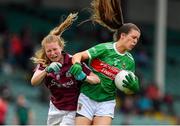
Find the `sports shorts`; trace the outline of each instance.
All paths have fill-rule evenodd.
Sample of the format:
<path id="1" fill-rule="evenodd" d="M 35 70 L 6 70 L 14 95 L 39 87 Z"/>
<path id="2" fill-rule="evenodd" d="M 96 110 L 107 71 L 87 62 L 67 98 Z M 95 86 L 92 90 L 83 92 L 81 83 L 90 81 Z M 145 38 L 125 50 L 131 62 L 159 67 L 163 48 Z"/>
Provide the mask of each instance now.
<path id="1" fill-rule="evenodd" d="M 50 105 L 48 114 L 47 125 L 61 125 L 59 126 L 63 125 L 61 126 L 70 125 L 75 125 L 75 117 L 76 111 L 70 111 L 60 110 L 55 107 L 51 101 L 50 100 Z"/>
<path id="2" fill-rule="evenodd" d="M 96 116 L 108 116 L 112 118 L 114 118 L 114 114 L 115 106 L 116 103 L 115 100 L 106 101 L 102 102 L 98 102 L 93 100 L 89 98 L 85 95 L 82 93 L 80 93 L 78 101 L 77 114 L 77 115 L 81 115 L 89 119 L 89 120 L 93 120 L 93 117 Z"/>

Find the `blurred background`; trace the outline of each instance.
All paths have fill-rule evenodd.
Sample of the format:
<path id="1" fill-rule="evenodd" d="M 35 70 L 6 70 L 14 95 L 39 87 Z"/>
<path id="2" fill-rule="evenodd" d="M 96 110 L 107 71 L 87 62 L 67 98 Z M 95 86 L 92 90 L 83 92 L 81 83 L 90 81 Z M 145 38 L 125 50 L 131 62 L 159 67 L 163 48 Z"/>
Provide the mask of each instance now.
<path id="1" fill-rule="evenodd" d="M 92 25 L 91 22 L 87 22 L 81 25 L 77 26 L 81 21 L 83 21 L 88 18 L 89 14 L 87 10 L 90 4 L 91 0 L 0 0 L 0 124 L 5 124 L 9 125 L 16 124 L 25 124 L 28 120 L 33 125 L 45 125 L 48 111 L 49 99 L 47 89 L 42 85 L 33 87 L 30 82 L 33 72 L 34 66 L 29 58 L 31 57 L 36 49 L 40 47 L 41 40 L 48 34 L 50 30 L 63 21 L 70 12 L 79 12 L 79 18 L 71 28 L 64 32 L 63 37 L 66 42 L 65 50 L 71 54 L 84 50 L 99 43 L 112 40 L 112 33 L 105 28 L 98 25 Z M 136 61 L 136 72 L 140 79 L 142 88 L 140 93 L 130 96 L 126 95 L 119 91 L 117 94 L 117 105 L 113 122 L 114 125 L 127 124 L 146 125 L 171 124 L 180 124 L 180 73 L 180 56 L 180 18 L 178 15 L 180 3 L 180 0 L 121 0 L 122 2 L 123 13 L 125 22 L 132 22 L 139 26 L 142 32 L 142 35 L 137 46 L 132 52 Z M 17 122 L 17 118 L 21 118 L 21 122 Z"/>

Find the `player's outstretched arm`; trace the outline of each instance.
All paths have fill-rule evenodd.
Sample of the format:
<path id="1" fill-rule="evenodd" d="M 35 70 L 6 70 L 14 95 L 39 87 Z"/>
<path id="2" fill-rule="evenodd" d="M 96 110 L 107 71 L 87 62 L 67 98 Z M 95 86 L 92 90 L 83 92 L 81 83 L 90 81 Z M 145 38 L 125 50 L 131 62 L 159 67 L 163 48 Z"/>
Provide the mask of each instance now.
<path id="1" fill-rule="evenodd" d="M 89 58 L 89 56 L 87 52 L 88 51 L 82 51 L 84 52 L 80 52 L 73 55 L 72 60 L 72 64 L 73 64 L 70 69 L 69 71 L 73 76 L 74 74 L 74 77 L 78 80 L 82 81 L 86 81 L 90 83 L 91 84 L 95 84 L 100 83 L 100 80 L 98 76 L 92 72 L 91 72 L 89 76 L 86 75 L 82 70 L 81 61 L 83 61 Z"/>
<path id="2" fill-rule="evenodd" d="M 82 70 L 80 73 L 81 74 L 79 74 L 75 76 L 74 76 L 76 80 L 82 81 L 86 81 L 91 84 L 95 84 L 100 83 L 100 80 L 98 76 L 92 72 L 87 76 Z"/>
<path id="3" fill-rule="evenodd" d="M 88 75 L 85 81 L 89 82 L 91 84 L 96 84 L 100 83 L 100 79 L 97 75 L 92 72 L 91 72 L 89 76 Z"/>
<path id="4" fill-rule="evenodd" d="M 31 84 L 34 86 L 41 84 L 41 83 L 47 74 L 48 73 L 44 70 L 46 69 L 42 70 L 36 70 L 33 75 L 31 79 Z"/>
<path id="5" fill-rule="evenodd" d="M 87 51 L 83 51 L 78 53 L 77 53 L 73 55 L 72 60 L 72 64 L 79 63 L 82 61 L 86 61 L 84 60 L 89 59 L 89 55 L 88 55 Z"/>
<path id="6" fill-rule="evenodd" d="M 43 80 L 47 74 L 48 73 L 54 72 L 55 74 L 59 72 L 62 66 L 59 62 L 53 62 L 43 70 L 41 70 L 37 69 L 34 73 L 31 79 L 31 84 L 35 86 L 35 85 L 39 85 Z"/>
<path id="7" fill-rule="evenodd" d="M 82 51 L 84 52 L 80 52 L 73 55 L 72 60 L 72 64 L 73 64 L 70 69 L 69 71 L 72 75 L 77 76 L 79 75 L 82 70 L 81 61 L 83 61 L 89 58 L 89 57 L 86 51 Z"/>

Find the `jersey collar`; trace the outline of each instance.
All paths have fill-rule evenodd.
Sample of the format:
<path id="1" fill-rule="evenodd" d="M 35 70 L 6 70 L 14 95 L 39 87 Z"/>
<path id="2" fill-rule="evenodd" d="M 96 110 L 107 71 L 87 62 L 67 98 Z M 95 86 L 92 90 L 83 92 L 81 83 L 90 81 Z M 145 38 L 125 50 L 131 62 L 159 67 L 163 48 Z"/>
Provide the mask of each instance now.
<path id="1" fill-rule="evenodd" d="M 71 60 L 72 56 L 69 54 L 63 51 L 62 53 L 64 57 L 64 64 L 68 64 Z"/>
<path id="2" fill-rule="evenodd" d="M 115 51 L 118 55 L 124 56 L 126 53 L 125 51 L 125 53 L 121 53 L 117 50 L 116 46 L 117 42 L 115 42 L 114 44 L 113 42 L 113 47 Z"/>

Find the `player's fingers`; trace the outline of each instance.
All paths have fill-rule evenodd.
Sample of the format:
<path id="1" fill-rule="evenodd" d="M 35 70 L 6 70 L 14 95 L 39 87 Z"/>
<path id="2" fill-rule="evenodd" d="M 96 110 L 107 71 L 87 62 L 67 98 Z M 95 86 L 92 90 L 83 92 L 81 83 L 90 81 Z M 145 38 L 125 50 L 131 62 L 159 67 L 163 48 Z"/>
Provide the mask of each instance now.
<path id="1" fill-rule="evenodd" d="M 57 64 L 57 65 L 60 69 L 62 66 L 62 64 L 58 63 Z"/>
<path id="2" fill-rule="evenodd" d="M 74 75 L 74 67 L 72 65 L 71 68 L 69 70 L 70 73 Z"/>
<path id="3" fill-rule="evenodd" d="M 78 75 L 83 71 L 81 69 L 77 69 L 76 71 L 76 75 Z"/>
<path id="4" fill-rule="evenodd" d="M 128 75 L 131 81 L 132 80 L 133 82 L 133 77 L 131 73 L 128 74 Z"/>
<path id="5" fill-rule="evenodd" d="M 130 83 L 131 81 L 130 77 L 128 76 L 130 75 L 126 75 L 125 77 L 128 82 Z"/>
<path id="6" fill-rule="evenodd" d="M 59 68 L 58 64 L 55 65 L 56 69 L 56 70 L 60 70 L 60 66 Z"/>
<path id="7" fill-rule="evenodd" d="M 124 87 L 128 87 L 129 83 L 125 80 L 121 81 L 124 83 L 123 86 Z"/>

